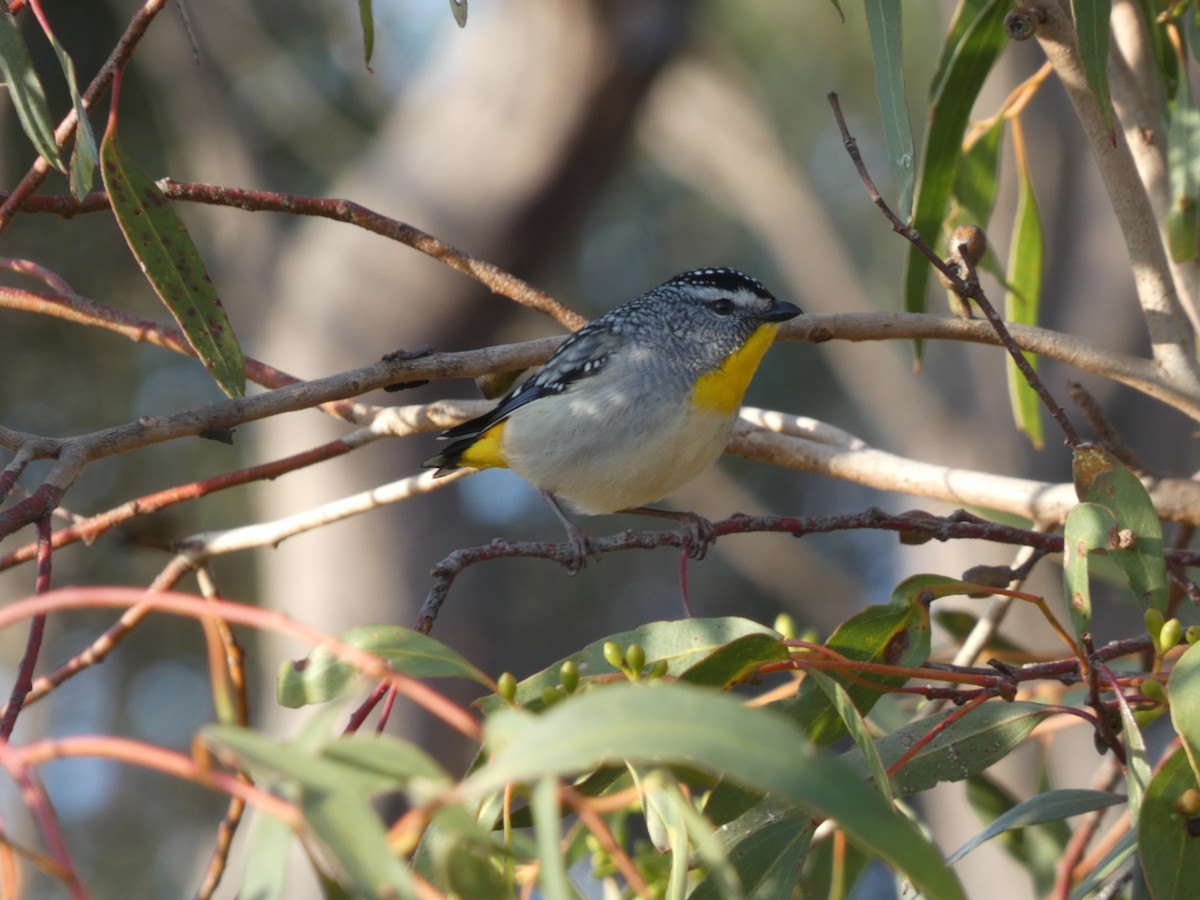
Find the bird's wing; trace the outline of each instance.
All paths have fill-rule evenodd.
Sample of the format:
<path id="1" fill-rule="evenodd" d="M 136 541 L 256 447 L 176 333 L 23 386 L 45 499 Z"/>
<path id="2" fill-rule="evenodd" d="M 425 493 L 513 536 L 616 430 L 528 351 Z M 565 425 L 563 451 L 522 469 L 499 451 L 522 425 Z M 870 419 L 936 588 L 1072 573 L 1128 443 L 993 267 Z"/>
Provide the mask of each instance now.
<path id="1" fill-rule="evenodd" d="M 608 362 L 610 351 L 621 339 L 607 325 L 599 319 L 574 334 L 561 345 L 534 375 L 509 391 L 492 411 L 448 429 L 439 436 L 452 442 L 443 451 L 423 464 L 428 467 L 438 467 L 440 471 L 453 469 L 464 451 L 492 427 L 509 417 L 516 409 L 547 396 L 561 394 L 574 384 L 601 371 Z"/>

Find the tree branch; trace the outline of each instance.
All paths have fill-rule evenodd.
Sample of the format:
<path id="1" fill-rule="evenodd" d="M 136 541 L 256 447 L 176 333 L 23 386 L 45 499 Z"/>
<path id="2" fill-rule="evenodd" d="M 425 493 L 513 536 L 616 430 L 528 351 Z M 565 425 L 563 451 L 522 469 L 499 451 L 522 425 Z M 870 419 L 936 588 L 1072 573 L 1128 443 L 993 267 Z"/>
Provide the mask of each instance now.
<path id="1" fill-rule="evenodd" d="M 1034 16 L 1036 37 L 1053 66 L 1081 124 L 1126 243 L 1138 296 L 1151 340 L 1153 356 L 1165 376 L 1182 389 L 1194 394 L 1200 391 L 1200 370 L 1195 357 L 1195 335 L 1178 297 L 1165 248 L 1160 237 L 1159 224 L 1133 158 L 1123 130 L 1109 131 L 1105 118 L 1088 85 L 1080 58 L 1073 25 L 1063 5 L 1049 0 L 1026 0 L 1021 4 Z"/>

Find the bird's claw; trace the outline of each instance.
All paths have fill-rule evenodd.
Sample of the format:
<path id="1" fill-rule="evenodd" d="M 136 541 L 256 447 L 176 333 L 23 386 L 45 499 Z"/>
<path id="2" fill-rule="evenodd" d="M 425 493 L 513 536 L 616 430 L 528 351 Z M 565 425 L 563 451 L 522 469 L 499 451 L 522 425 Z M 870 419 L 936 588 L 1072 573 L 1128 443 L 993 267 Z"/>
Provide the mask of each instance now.
<path id="1" fill-rule="evenodd" d="M 682 513 L 679 518 L 684 534 L 683 550 L 689 558 L 698 560 L 704 558 L 709 548 L 716 539 L 716 531 L 711 521 L 694 513 Z"/>
<path id="2" fill-rule="evenodd" d="M 568 557 L 564 563 L 570 575 L 574 575 L 585 568 L 589 558 L 600 559 L 601 553 L 595 542 L 589 535 L 573 523 L 568 529 Z"/>

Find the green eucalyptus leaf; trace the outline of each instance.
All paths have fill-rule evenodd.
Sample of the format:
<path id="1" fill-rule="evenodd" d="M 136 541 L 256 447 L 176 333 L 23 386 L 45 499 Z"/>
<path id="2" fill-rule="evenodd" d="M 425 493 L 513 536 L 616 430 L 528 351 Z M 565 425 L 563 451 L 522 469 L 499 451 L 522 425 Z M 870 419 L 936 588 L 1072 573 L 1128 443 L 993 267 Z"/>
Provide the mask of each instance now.
<path id="1" fill-rule="evenodd" d="M 1136 476 L 1107 451 L 1097 445 L 1084 443 L 1073 453 L 1073 473 L 1077 495 L 1081 501 L 1100 504 L 1112 511 L 1121 534 L 1120 546 L 1108 554 L 1123 570 L 1140 610 L 1153 608 L 1165 613 L 1169 599 L 1165 564 L 1162 525 L 1146 488 Z"/>
<path id="2" fill-rule="evenodd" d="M 1189 81 L 1185 78 L 1179 81 L 1170 117 L 1167 137 L 1168 147 L 1167 159 L 1171 200 L 1167 218 L 1168 244 L 1173 262 L 1182 263 L 1194 260 L 1200 250 L 1200 111 L 1196 105 Z M 1189 29 L 1184 29 L 1185 40 Z"/>
<path id="3" fill-rule="evenodd" d="M 996 843 L 1007 851 L 1030 875 L 1036 896 L 1046 896 L 1052 891 L 1056 878 L 1056 872 L 1070 839 L 1071 831 L 1064 821 L 1056 820 L 1004 832 L 996 836 Z M 984 772 L 967 779 L 967 800 L 982 823 L 988 825 L 1019 804 L 1017 798 Z M 1045 766 L 1041 768 L 1038 790 L 1044 793 L 1050 789 Z"/>
<path id="4" fill-rule="evenodd" d="M 489 686 L 490 680 L 462 656 L 435 639 L 410 629 L 391 625 L 365 625 L 353 628 L 338 636 L 341 641 L 385 659 L 392 669 L 415 678 L 464 678 Z M 339 659 L 328 649 L 318 646 L 308 657 L 299 661 L 286 661 L 281 664 L 276 687 L 277 699 L 282 706 L 293 708 L 327 701 L 343 695 L 356 684 L 360 674 L 352 665 Z"/>
<path id="5" fill-rule="evenodd" d="M 1064 591 L 1077 642 L 1091 629 L 1092 608 L 1090 590 L 1090 576 L 1095 553 L 1106 554 L 1115 546 L 1117 535 L 1116 519 L 1108 508 L 1094 503 L 1081 503 L 1069 510 L 1064 527 Z"/>
<path id="6" fill-rule="evenodd" d="M 889 778 L 875 745 L 874 739 L 861 715 L 848 694 L 840 684 L 816 668 L 806 673 L 806 679 L 812 679 L 825 694 L 833 705 L 847 730 L 858 748 L 877 787 L 890 803 L 893 799 Z"/>
<path id="7" fill-rule="evenodd" d="M 242 872 L 239 895 L 246 900 L 282 900 L 285 896 L 285 888 L 288 869 L 288 855 L 294 839 L 291 829 L 284 822 L 262 813 L 256 813 L 250 829 L 250 838 L 246 845 L 246 862 Z"/>
<path id="8" fill-rule="evenodd" d="M 1125 802 L 1125 797 L 1107 792 L 1081 789 L 1064 789 L 1041 793 L 1018 804 L 997 818 L 983 831 L 976 835 L 948 857 L 948 863 L 954 864 L 980 845 L 1006 831 L 1060 820 Z"/>
<path id="9" fill-rule="evenodd" d="M 1018 162 L 1019 194 L 1011 242 L 1006 280 L 1008 287 L 1005 298 L 1005 318 L 1011 322 L 1032 325 L 1038 324 L 1043 272 L 1044 241 L 1039 211 L 1023 149 L 1017 155 Z M 1034 447 L 1040 450 L 1044 445 L 1041 400 L 1012 359 L 1006 360 L 1008 386 L 1014 419 L 1019 429 L 1027 436 Z M 1030 352 L 1022 351 L 1033 370 L 1037 370 L 1037 357 Z"/>
<path id="10" fill-rule="evenodd" d="M 767 898 L 788 897 L 807 856 L 815 827 L 810 815 L 795 806 L 787 812 L 776 812 L 774 806 L 763 804 L 770 810 L 762 814 L 757 807 L 722 828 L 719 835 L 727 842 L 729 857 L 744 895 L 749 898 Z M 690 896 L 688 900 L 722 900 L 734 894 L 711 879 L 705 879 Z"/>
<path id="11" fill-rule="evenodd" d="M 907 105 L 902 46 L 902 20 L 900 0 L 865 0 L 865 11 L 874 60 L 876 90 L 880 104 L 885 140 L 897 186 L 898 198 L 895 211 L 903 222 L 911 219 L 915 174 L 914 166 L 915 152 L 911 123 Z"/>
<path id="12" fill-rule="evenodd" d="M 1197 778 L 1186 753 L 1180 747 L 1166 759 L 1148 785 L 1137 825 L 1137 843 L 1141 869 L 1152 896 L 1156 898 L 1188 897 L 1200 882 L 1200 842 L 1193 831 L 1197 817 L 1190 817 L 1179 808 L 1178 800 L 1185 791 L 1197 789 Z"/>
<path id="13" fill-rule="evenodd" d="M 680 680 L 698 685 L 721 688 L 726 688 L 748 679 L 766 663 L 787 661 L 790 657 L 788 649 L 777 635 L 769 633 L 752 633 L 733 640 L 714 651 L 680 674 Z"/>
<path id="14" fill-rule="evenodd" d="M 70 93 L 77 120 L 75 139 L 75 149 L 71 156 L 69 178 L 72 195 L 78 200 L 82 200 L 91 189 L 94 182 L 94 172 L 99 161 L 96 141 L 78 87 L 73 60 L 50 30 L 46 29 L 45 34 L 58 58 Z"/>
<path id="15" fill-rule="evenodd" d="M 115 216 L 127 243 L 153 288 L 176 319 L 189 343 L 220 388 L 230 397 L 243 396 L 245 387 L 244 358 L 233 329 L 196 248 L 183 224 L 158 186 L 122 153 L 118 145 L 114 115 L 110 122 L 100 149 L 102 176 Z"/>
<path id="16" fill-rule="evenodd" d="M 386 830 L 381 819 L 365 798 L 351 790 L 302 791 L 300 804 L 307 826 L 328 849 L 337 862 L 336 883 L 352 897 L 416 897 L 415 888 L 406 863 L 394 855 L 388 845 Z"/>
<path id="17" fill-rule="evenodd" d="M 984 704 L 946 725 L 944 721 L 955 715 L 954 711 L 911 723 L 877 740 L 876 746 L 883 764 L 889 769 L 919 740 L 936 728 L 938 733 L 892 775 L 892 790 L 901 797 L 930 789 L 941 783 L 963 780 L 984 771 L 1021 745 L 1036 726 L 1053 712 L 1045 706 L 1025 701 L 1004 702 L 992 701 Z M 850 763 L 867 775 L 865 765 L 850 758 Z"/>
<path id="18" fill-rule="evenodd" d="M 1000 0 L 968 0 L 962 4 L 944 43 L 938 70 L 935 76 L 926 140 L 919 167 L 913 227 L 936 249 L 962 150 L 963 136 L 976 98 L 997 57 L 1008 41 L 1002 24 L 1011 4 Z M 924 312 L 930 269 L 928 260 L 915 247 L 909 246 L 903 291 L 905 311 Z"/>
<path id="19" fill-rule="evenodd" d="M 1200 778 L 1200 644 L 1192 644 L 1177 660 L 1170 674 L 1167 684 L 1171 718 L 1196 775 Z"/>
<path id="20" fill-rule="evenodd" d="M 1080 59 L 1088 85 L 1099 106 L 1108 129 L 1112 134 L 1114 126 L 1108 79 L 1111 7 L 1111 0 L 1072 0 L 1071 4 L 1079 50 Z"/>
<path id="21" fill-rule="evenodd" d="M 373 12 L 373 0 L 358 0 L 360 23 L 363 35 L 364 57 L 364 64 L 369 68 L 374 49 L 375 35 Z"/>
<path id="22" fill-rule="evenodd" d="M 539 871 L 539 886 L 543 895 L 550 900 L 573 900 L 561 846 L 562 819 L 559 804 L 557 779 L 548 774 L 533 782 L 530 801 L 535 826 L 538 849 Z"/>
<path id="23" fill-rule="evenodd" d="M 998 190 L 1001 158 L 1000 150 L 1006 122 L 1003 118 L 999 119 L 963 152 L 956 174 L 954 196 L 959 206 L 959 214 L 955 224 L 973 224 L 986 230 L 992 214 Z"/>
<path id="24" fill-rule="evenodd" d="M 769 709 L 750 709 L 728 695 L 680 683 L 614 684 L 569 696 L 539 716 L 511 708 L 489 717 L 485 727 L 485 741 L 493 756 L 463 782 L 451 796 L 463 800 L 483 797 L 509 784 L 577 774 L 617 760 L 663 765 L 683 764 L 729 775 L 756 789 L 787 795 L 817 816 L 834 818 L 852 841 L 908 875 L 930 898 L 963 896 L 961 886 L 944 864 L 940 854 L 910 822 L 896 814 L 876 791 L 862 782 L 842 760 L 814 755 L 797 726 Z"/>
<path id="25" fill-rule="evenodd" d="M 55 131 L 42 84 L 35 70 L 25 42 L 6 3 L 0 13 L 0 75 L 14 106 L 22 128 L 37 152 L 59 171 L 67 172 L 55 139 Z"/>

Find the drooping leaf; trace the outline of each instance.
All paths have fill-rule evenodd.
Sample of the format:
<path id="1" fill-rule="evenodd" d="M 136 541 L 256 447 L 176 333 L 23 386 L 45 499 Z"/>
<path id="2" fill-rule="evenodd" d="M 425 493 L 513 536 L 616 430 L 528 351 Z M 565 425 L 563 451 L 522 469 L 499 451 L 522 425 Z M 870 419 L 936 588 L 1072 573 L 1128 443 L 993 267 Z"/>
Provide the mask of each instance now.
<path id="1" fill-rule="evenodd" d="M 890 782 L 872 736 L 862 716 L 843 687 L 818 669 L 814 669 L 807 673 L 806 678 L 811 678 L 826 695 L 840 716 L 844 725 L 858 748 L 877 787 L 889 802 L 893 800 Z"/>
<path id="2" fill-rule="evenodd" d="M 1197 778 L 1182 747 L 1173 752 L 1163 763 L 1148 786 L 1137 825 L 1137 842 L 1141 871 L 1154 898 L 1186 897 L 1193 893 L 1200 880 L 1200 841 L 1190 829 L 1195 827 L 1196 817 L 1179 808 L 1180 797 L 1187 791 L 1197 791 Z"/>
<path id="3" fill-rule="evenodd" d="M 907 104 L 902 47 L 902 20 L 900 0 L 865 0 L 865 10 L 874 61 L 876 89 L 881 109 L 885 141 L 897 185 L 898 198 L 895 212 L 906 223 L 911 217 L 915 174 L 915 149 Z"/>
<path id="4" fill-rule="evenodd" d="M 394 773 L 355 765 L 353 754 L 348 762 L 320 756 L 317 735 L 326 729 L 316 729 L 295 742 L 279 743 L 252 729 L 216 724 L 205 729 L 203 736 L 209 746 L 220 749 L 223 758 L 233 759 L 261 783 L 282 785 L 288 794 L 296 796 L 304 817 L 306 832 L 317 836 L 337 861 L 336 886 L 350 896 L 412 896 L 413 888 L 408 868 L 389 848 L 383 821 L 368 802 L 371 795 L 395 786 Z"/>
<path id="5" fill-rule="evenodd" d="M 417 896 L 407 864 L 391 852 L 382 820 L 367 800 L 357 793 L 350 790 L 302 791 L 300 803 L 307 826 L 328 849 L 338 863 L 337 882 L 351 897 Z"/>
<path id="6" fill-rule="evenodd" d="M 369 68 L 374 48 L 375 35 L 373 15 L 373 0 L 358 0 L 360 22 L 363 34 L 364 56 L 364 65 Z"/>
<path id="7" fill-rule="evenodd" d="M 976 835 L 948 857 L 948 862 L 952 865 L 983 843 L 1008 830 L 1055 821 L 1125 802 L 1125 797 L 1108 792 L 1080 789 L 1063 789 L 1038 794 L 1018 804 L 996 819 L 983 831 Z"/>
<path id="8" fill-rule="evenodd" d="M 678 784 L 672 782 L 666 787 L 666 800 L 673 805 L 673 813 L 694 848 L 694 853 L 708 872 L 704 883 L 715 885 L 721 897 L 735 900 L 743 895 L 743 883 L 726 850 L 726 845 L 713 824 L 697 811 L 691 800 L 682 793 Z M 679 885 L 680 890 L 686 888 L 686 882 Z M 695 897 L 694 893 L 688 897 Z"/>
<path id="9" fill-rule="evenodd" d="M 958 214 L 946 223 L 949 230 L 965 225 L 973 225 L 987 232 L 998 192 L 1001 163 L 1001 146 L 1006 124 L 1004 117 L 998 117 L 991 127 L 977 137 L 969 146 L 965 147 L 956 171 L 953 194 Z M 989 247 L 978 267 L 994 275 L 1002 283 L 1005 277 L 999 266 L 995 252 Z"/>
<path id="10" fill-rule="evenodd" d="M 41 82 L 37 75 L 21 32 L 6 4 L 0 12 L 0 74 L 10 96 L 23 130 L 37 151 L 58 171 L 67 172 L 55 140 L 53 123 Z"/>
<path id="11" fill-rule="evenodd" d="M 1064 821 L 1051 821 L 1005 832 L 996 836 L 996 842 L 1017 860 L 1030 876 L 1036 896 L 1047 896 L 1052 889 L 1056 879 L 1056 872 L 1070 839 L 1071 831 Z M 967 801 L 985 827 L 1017 805 L 1018 799 L 985 772 L 970 777 L 967 783 Z M 1043 793 L 1050 790 L 1046 769 L 1043 764 L 1037 790 Z"/>
<path id="12" fill-rule="evenodd" d="M 543 895 L 552 900 L 572 900 L 573 894 L 568 883 L 567 870 L 561 847 L 561 831 L 562 821 L 557 792 L 558 783 L 555 777 L 548 775 L 533 782 L 530 801 L 534 820 L 539 853 L 539 886 Z"/>
<path id="13" fill-rule="evenodd" d="M 935 78 L 926 139 L 919 168 L 913 226 L 935 250 L 941 243 L 939 237 L 962 149 L 963 134 L 978 92 L 1001 50 L 1008 42 L 1002 23 L 1010 5 L 1002 0 L 967 0 L 961 7 L 943 47 L 942 60 Z M 911 312 L 924 312 L 926 305 L 926 291 L 930 275 L 929 261 L 914 247 L 909 247 L 904 284 L 904 309 Z"/>
<path id="14" fill-rule="evenodd" d="M 72 194 L 77 200 L 82 200 L 91 189 L 94 182 L 94 172 L 99 160 L 95 138 L 78 87 L 73 60 L 47 26 L 44 31 L 60 62 L 71 97 L 77 120 L 75 139 L 75 148 L 71 156 L 69 181 Z"/>
<path id="15" fill-rule="evenodd" d="M 1200 644 L 1192 644 L 1177 661 L 1170 674 L 1167 685 L 1170 702 L 1171 718 L 1196 775 L 1200 778 Z"/>
<path id="16" fill-rule="evenodd" d="M 1159 11 L 1154 0 L 1139 0 L 1138 9 L 1148 38 L 1166 100 L 1174 99 L 1179 83 L 1179 62 L 1169 39 L 1166 34 L 1166 25 L 1158 20 Z"/>
<path id="17" fill-rule="evenodd" d="M 1109 132 L 1113 132 L 1114 126 L 1108 79 L 1109 48 L 1110 38 L 1111 0 L 1072 0 L 1071 4 L 1082 67 L 1090 89 L 1102 113 Z"/>
<path id="18" fill-rule="evenodd" d="M 769 709 L 750 709 L 728 695 L 683 684 L 624 684 L 573 694 L 537 717 L 518 710 L 503 710 L 488 718 L 484 739 L 494 755 L 455 790 L 454 798 L 466 800 L 490 794 L 507 784 L 589 771 L 604 763 L 622 759 L 645 764 L 683 763 L 736 777 L 756 789 L 783 794 L 808 808 L 811 814 L 835 819 L 850 839 L 908 875 L 929 897 L 963 897 L 962 889 L 935 849 L 909 821 L 897 815 L 880 795 L 853 775 L 842 760 L 814 755 L 798 728 Z"/>
<path id="19" fill-rule="evenodd" d="M 1019 128 L 1013 133 L 1020 146 L 1016 155 L 1019 184 L 1019 195 L 1011 241 L 1006 280 L 1008 287 L 1005 298 L 1005 316 L 1008 321 L 1031 325 L 1038 325 L 1042 281 L 1044 244 L 1041 220 Z M 1015 423 L 1037 449 L 1044 447 L 1041 401 L 1011 358 L 1006 358 L 1006 368 L 1010 399 Z M 1025 358 L 1036 372 L 1038 358 L 1032 353 L 1023 351 Z"/>
<path id="20" fill-rule="evenodd" d="M 386 625 L 366 625 L 353 628 L 338 636 L 341 641 L 385 659 L 393 669 L 416 678 L 466 678 L 487 686 L 491 681 L 462 656 L 435 639 L 410 629 Z M 281 663 L 276 690 L 278 702 L 285 707 L 294 708 L 314 703 L 321 703 L 342 695 L 355 684 L 359 676 L 354 666 L 340 660 L 325 647 L 317 647 L 306 659 Z"/>
<path id="21" fill-rule="evenodd" d="M 1122 692 L 1118 690 L 1113 693 L 1119 708 L 1122 727 L 1122 737 L 1126 758 L 1126 786 L 1130 815 L 1135 820 L 1139 818 L 1146 790 L 1151 778 L 1151 770 L 1144 736 Z"/>
<path id="22" fill-rule="evenodd" d="M 468 15 L 468 0 L 449 0 L 452 13 L 456 23 L 461 28 L 465 28 L 467 23 Z"/>
<path id="23" fill-rule="evenodd" d="M 131 250 L 155 291 L 176 319 L 189 343 L 222 390 L 230 397 L 243 396 L 245 388 L 244 358 L 233 329 L 196 248 L 183 224 L 158 186 L 122 153 L 117 141 L 115 116 L 111 116 L 100 150 L 102 177 L 117 221 Z"/>
<path id="24" fill-rule="evenodd" d="M 1080 503 L 1069 511 L 1064 525 L 1064 590 L 1068 603 L 1068 609 L 1077 641 L 1091 629 L 1092 608 L 1090 590 L 1091 563 L 1095 553 L 1105 554 L 1116 545 L 1117 538 L 1116 520 L 1106 507 L 1093 503 Z"/>
<path id="25" fill-rule="evenodd" d="M 1164 557 L 1162 526 L 1146 488 L 1134 474 L 1107 451 L 1097 445 L 1085 444 L 1076 449 L 1073 455 L 1073 473 L 1077 495 L 1081 501 L 1096 503 L 1106 507 L 1112 512 L 1120 532 L 1121 546 L 1109 554 L 1122 569 L 1140 609 L 1154 608 L 1166 613 L 1168 599 L 1168 588 Z"/>
<path id="26" fill-rule="evenodd" d="M 682 797 L 676 784 L 659 769 L 644 778 L 636 779 L 641 794 L 648 834 L 654 847 L 661 853 L 670 853 L 670 871 L 665 893 L 665 900 L 683 900 L 687 884 L 690 852 L 689 839 L 689 819 L 685 821 L 684 806 L 690 808 L 690 804 Z"/>
<path id="27" fill-rule="evenodd" d="M 941 46 L 938 61 L 930 81 L 928 94 L 931 104 L 944 88 L 949 78 L 966 34 L 975 26 L 978 18 L 988 5 L 991 0 L 962 0 L 957 5 Z"/>
<path id="28" fill-rule="evenodd" d="M 1175 96 L 1175 103 L 1169 119 L 1167 155 L 1171 201 L 1167 217 L 1168 243 L 1172 259 L 1178 264 L 1194 260 L 1200 250 L 1200 111 L 1196 104 L 1187 78 L 1180 80 Z M 1185 42 L 1189 29 L 1182 29 Z M 1185 12 L 1185 18 L 1192 13 Z"/>
<path id="29" fill-rule="evenodd" d="M 944 727 L 901 768 L 892 777 L 892 790 L 900 797 L 930 789 L 940 783 L 964 780 L 987 769 L 1022 744 L 1035 727 L 1052 712 L 1048 707 L 1025 701 L 1015 701 L 1010 703 L 990 702 L 984 704 Z M 925 736 L 952 712 L 928 719 L 918 720 L 878 740 L 876 746 L 884 765 L 890 768 L 921 738 Z"/>
<path id="30" fill-rule="evenodd" d="M 284 822 L 259 812 L 252 824 L 240 886 L 240 896 L 249 900 L 281 900 L 285 895 L 285 888 L 288 865 L 288 851 L 294 839 L 291 829 Z"/>

